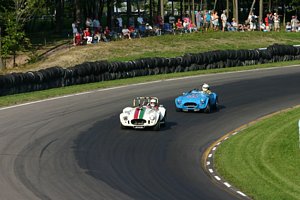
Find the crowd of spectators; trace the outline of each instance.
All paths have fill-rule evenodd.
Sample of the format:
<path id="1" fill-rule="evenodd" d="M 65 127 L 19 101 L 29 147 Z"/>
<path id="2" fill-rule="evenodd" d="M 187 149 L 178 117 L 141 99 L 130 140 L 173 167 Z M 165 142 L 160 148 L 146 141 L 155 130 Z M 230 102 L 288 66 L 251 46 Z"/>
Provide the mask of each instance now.
<path id="1" fill-rule="evenodd" d="M 283 29 L 287 32 L 300 32 L 300 24 L 297 16 L 292 16 L 291 20 L 287 22 L 284 28 L 281 27 L 281 16 L 276 13 L 268 13 L 262 20 L 258 20 L 258 17 L 252 11 L 244 23 L 237 23 L 237 19 L 233 18 L 229 20 L 225 10 L 224 10 L 220 16 L 217 11 L 212 10 L 196 11 L 195 14 L 195 20 L 193 20 L 187 15 L 181 18 L 176 19 L 173 15 L 168 18 L 168 22 L 164 22 L 161 16 L 157 16 L 154 23 L 149 23 L 147 19 L 140 15 L 136 19 L 133 17 L 129 18 L 128 26 L 124 25 L 122 17 L 119 15 L 114 18 L 114 26 L 112 31 L 108 26 L 102 27 L 98 18 L 96 17 L 93 19 L 87 18 L 84 25 L 84 29 L 80 28 L 79 22 L 74 21 L 72 24 L 73 34 L 73 44 L 77 45 L 98 43 L 101 41 L 107 42 L 112 40 L 123 39 L 127 39 L 131 40 L 133 38 L 159 35 L 168 33 L 175 34 L 181 34 L 202 31 L 200 32 L 215 31 L 228 31 L 232 32 L 237 31 L 243 32 L 248 31 L 261 31 L 265 32 L 274 31 L 279 31 Z"/>

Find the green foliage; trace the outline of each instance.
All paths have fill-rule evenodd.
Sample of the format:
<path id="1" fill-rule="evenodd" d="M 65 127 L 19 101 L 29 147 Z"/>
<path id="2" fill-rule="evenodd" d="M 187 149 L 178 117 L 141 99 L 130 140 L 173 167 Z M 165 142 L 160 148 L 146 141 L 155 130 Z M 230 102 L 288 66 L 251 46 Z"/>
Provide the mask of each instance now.
<path id="1" fill-rule="evenodd" d="M 300 10 L 300 0 L 292 0 L 291 5 L 295 7 L 295 9 Z"/>
<path id="2" fill-rule="evenodd" d="M 6 22 L 5 35 L 2 39 L 2 54 L 6 57 L 9 55 L 15 55 L 17 51 L 21 51 L 31 46 L 28 38 L 26 38 L 25 33 L 22 29 L 20 24 L 19 24 L 11 18 L 14 18 L 9 16 Z"/>

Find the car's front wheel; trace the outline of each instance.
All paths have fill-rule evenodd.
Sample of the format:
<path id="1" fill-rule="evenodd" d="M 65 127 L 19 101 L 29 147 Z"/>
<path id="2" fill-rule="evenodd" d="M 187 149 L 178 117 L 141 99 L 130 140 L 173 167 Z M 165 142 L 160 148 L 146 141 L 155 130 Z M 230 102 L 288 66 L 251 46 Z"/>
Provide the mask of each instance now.
<path id="1" fill-rule="evenodd" d="M 209 103 L 208 101 L 206 108 L 204 110 L 205 113 L 210 113 L 211 111 L 210 101 Z"/>
<path id="2" fill-rule="evenodd" d="M 183 110 L 180 108 L 176 107 L 176 112 L 181 112 Z"/>
<path id="3" fill-rule="evenodd" d="M 159 131 L 160 129 L 160 121 L 157 121 L 157 123 L 153 128 L 154 131 Z"/>
<path id="4" fill-rule="evenodd" d="M 121 122 L 120 125 L 121 130 L 122 129 L 126 129 L 126 125 L 125 127 Z"/>
<path id="5" fill-rule="evenodd" d="M 166 124 L 167 113 L 165 111 L 165 114 L 162 120 L 161 121 L 161 126 L 165 126 Z"/>

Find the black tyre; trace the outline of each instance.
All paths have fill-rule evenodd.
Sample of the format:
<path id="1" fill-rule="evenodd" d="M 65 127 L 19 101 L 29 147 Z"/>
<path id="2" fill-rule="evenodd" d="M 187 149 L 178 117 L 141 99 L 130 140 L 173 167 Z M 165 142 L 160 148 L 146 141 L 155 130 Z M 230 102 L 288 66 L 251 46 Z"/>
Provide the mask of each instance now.
<path id="1" fill-rule="evenodd" d="M 182 112 L 182 109 L 181 109 L 177 107 L 176 108 L 176 112 Z"/>
<path id="2" fill-rule="evenodd" d="M 126 129 L 128 127 L 124 126 L 121 122 L 120 125 L 121 130 L 122 129 Z"/>
<path id="3" fill-rule="evenodd" d="M 206 108 L 204 110 L 205 113 L 210 113 L 211 111 L 210 101 L 209 103 L 208 101 Z"/>
<path id="4" fill-rule="evenodd" d="M 164 117 L 161 121 L 161 126 L 165 127 L 166 125 L 166 121 L 167 115 L 166 111 Z"/>
<path id="5" fill-rule="evenodd" d="M 160 122 L 159 120 L 155 126 L 153 126 L 153 130 L 155 131 L 159 131 L 160 129 Z"/>
<path id="6" fill-rule="evenodd" d="M 217 111 L 219 108 L 219 101 L 217 97 L 215 104 L 214 105 L 214 109 Z"/>

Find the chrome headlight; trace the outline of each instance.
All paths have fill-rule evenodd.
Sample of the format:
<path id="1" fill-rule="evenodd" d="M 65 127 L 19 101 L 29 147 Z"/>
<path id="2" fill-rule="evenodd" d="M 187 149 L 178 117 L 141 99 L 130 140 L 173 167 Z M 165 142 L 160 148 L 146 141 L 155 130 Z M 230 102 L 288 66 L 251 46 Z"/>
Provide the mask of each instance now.
<path id="1" fill-rule="evenodd" d="M 202 99 L 199 101 L 203 104 L 206 102 L 204 101 L 206 100 Z"/>
<path id="2" fill-rule="evenodd" d="M 123 120 L 126 121 L 128 120 L 128 116 L 123 116 Z"/>
<path id="3" fill-rule="evenodd" d="M 178 99 L 177 98 L 177 103 L 180 104 L 182 103 L 182 100 Z"/>

